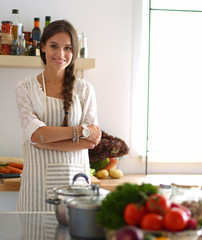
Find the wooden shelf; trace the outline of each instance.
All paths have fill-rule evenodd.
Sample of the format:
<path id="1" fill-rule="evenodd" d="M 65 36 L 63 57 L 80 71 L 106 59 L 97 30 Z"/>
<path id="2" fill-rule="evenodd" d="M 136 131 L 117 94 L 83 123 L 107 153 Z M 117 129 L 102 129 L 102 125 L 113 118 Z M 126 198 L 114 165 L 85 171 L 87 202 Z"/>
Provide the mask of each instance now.
<path id="1" fill-rule="evenodd" d="M 36 56 L 16 56 L 4 55 L 0 55 L 0 67 L 3 68 L 43 68 L 43 64 L 40 57 Z M 93 58 L 77 58 L 75 66 L 75 70 L 86 70 L 95 68 L 95 59 Z"/>

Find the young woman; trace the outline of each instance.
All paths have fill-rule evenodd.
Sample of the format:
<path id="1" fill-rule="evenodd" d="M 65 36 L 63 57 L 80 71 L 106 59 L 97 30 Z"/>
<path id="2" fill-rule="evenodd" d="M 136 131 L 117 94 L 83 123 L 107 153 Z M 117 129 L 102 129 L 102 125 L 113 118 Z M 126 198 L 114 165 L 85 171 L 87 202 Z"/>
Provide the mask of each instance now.
<path id="1" fill-rule="evenodd" d="M 53 211 L 52 205 L 46 203 L 45 199 L 53 197 L 53 188 L 71 184 L 73 176 L 77 173 L 81 172 L 86 173 L 89 177 L 90 173 L 88 150 L 93 148 L 99 143 L 101 136 L 101 131 L 97 124 L 96 101 L 94 90 L 90 83 L 80 79 L 75 79 L 74 72 L 74 67 L 78 52 L 78 39 L 76 31 L 70 23 L 64 20 L 59 20 L 51 23 L 46 27 L 41 37 L 40 46 L 40 50 L 41 58 L 45 66 L 44 71 L 37 76 L 27 78 L 23 81 L 19 82 L 16 91 L 16 98 L 18 106 L 19 114 L 23 130 L 23 149 L 24 167 L 21 179 L 21 186 L 18 197 L 17 206 L 17 211 Z"/>

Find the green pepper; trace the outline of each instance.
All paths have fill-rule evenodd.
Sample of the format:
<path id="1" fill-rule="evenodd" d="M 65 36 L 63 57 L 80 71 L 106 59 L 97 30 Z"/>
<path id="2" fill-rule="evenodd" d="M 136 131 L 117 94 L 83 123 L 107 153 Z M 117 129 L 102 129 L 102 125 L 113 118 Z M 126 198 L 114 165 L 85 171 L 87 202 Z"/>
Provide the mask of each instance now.
<path id="1" fill-rule="evenodd" d="M 110 159 L 108 158 L 104 158 L 106 159 L 103 159 L 97 162 L 91 164 L 91 168 L 95 169 L 95 171 L 98 171 L 102 169 L 110 163 Z"/>

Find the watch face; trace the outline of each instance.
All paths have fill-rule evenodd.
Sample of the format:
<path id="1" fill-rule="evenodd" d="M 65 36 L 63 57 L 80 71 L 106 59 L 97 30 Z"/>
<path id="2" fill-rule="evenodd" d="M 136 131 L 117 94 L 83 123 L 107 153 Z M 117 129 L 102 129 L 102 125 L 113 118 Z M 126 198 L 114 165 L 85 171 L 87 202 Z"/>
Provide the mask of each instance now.
<path id="1" fill-rule="evenodd" d="M 82 132 L 82 133 L 84 137 L 88 137 L 89 135 L 89 129 L 88 128 L 84 128 Z"/>

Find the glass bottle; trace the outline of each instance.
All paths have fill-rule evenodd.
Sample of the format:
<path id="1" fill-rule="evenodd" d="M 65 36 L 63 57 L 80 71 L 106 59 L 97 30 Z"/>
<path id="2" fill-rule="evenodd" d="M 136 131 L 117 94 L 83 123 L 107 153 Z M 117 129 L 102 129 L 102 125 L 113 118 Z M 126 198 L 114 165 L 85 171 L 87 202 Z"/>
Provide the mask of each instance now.
<path id="1" fill-rule="evenodd" d="M 29 52 L 31 47 L 32 47 L 31 42 L 28 40 L 26 40 L 24 54 L 25 56 L 29 56 Z"/>
<path id="2" fill-rule="evenodd" d="M 29 56 L 40 56 L 40 51 L 38 47 L 37 48 L 38 43 L 37 45 L 37 40 L 34 40 L 32 44 L 32 46 L 29 51 Z"/>
<path id="3" fill-rule="evenodd" d="M 31 41 L 31 32 L 27 31 L 23 31 L 24 35 L 25 42 L 26 41 Z"/>
<path id="4" fill-rule="evenodd" d="M 25 47 L 25 40 L 24 35 L 26 34 L 22 33 L 21 37 L 19 37 L 19 55 L 24 55 Z"/>
<path id="5" fill-rule="evenodd" d="M 19 55 L 19 49 L 18 42 L 15 38 L 13 41 L 13 44 L 11 48 L 11 55 Z"/>
<path id="6" fill-rule="evenodd" d="M 41 35 L 40 24 L 40 18 L 34 18 L 34 27 L 32 31 L 32 42 L 36 41 L 34 40 L 36 40 L 39 44 Z"/>
<path id="7" fill-rule="evenodd" d="M 13 22 L 13 32 L 14 40 L 17 40 L 20 36 L 21 38 L 21 35 L 23 31 L 23 22 L 20 17 L 19 12 L 19 10 L 17 9 L 12 9 L 11 21 Z"/>
<path id="8" fill-rule="evenodd" d="M 80 54 L 82 46 L 82 36 L 81 35 L 77 33 L 79 42 L 79 46 L 78 57 L 80 57 Z"/>
<path id="9" fill-rule="evenodd" d="M 44 29 L 51 21 L 51 16 L 45 16 L 45 26 Z"/>
<path id="10" fill-rule="evenodd" d="M 87 43 L 87 37 L 85 33 L 83 31 L 82 36 L 80 42 L 80 57 L 83 58 L 87 58 L 88 54 Z"/>

